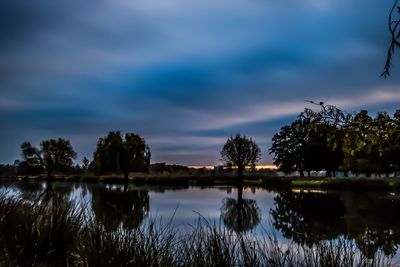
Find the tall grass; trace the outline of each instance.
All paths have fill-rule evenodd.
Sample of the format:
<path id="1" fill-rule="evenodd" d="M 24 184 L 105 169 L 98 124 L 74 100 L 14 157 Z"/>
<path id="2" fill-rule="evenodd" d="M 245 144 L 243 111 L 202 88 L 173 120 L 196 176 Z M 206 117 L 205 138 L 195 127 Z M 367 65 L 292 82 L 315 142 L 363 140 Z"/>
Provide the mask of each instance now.
<path id="1" fill-rule="evenodd" d="M 43 264 L 49 263 L 60 266 L 69 265 L 73 262 L 73 254 L 79 249 L 75 245 L 78 237 L 77 234 L 81 229 L 81 216 L 83 209 L 69 204 L 65 204 L 63 200 L 59 198 L 53 198 L 50 204 L 43 200 L 37 200 L 34 202 L 27 202 L 15 197 L 6 197 L 5 194 L 0 195 L 0 244 L 2 248 L 0 252 L 0 266 L 39 266 Z"/>
<path id="2" fill-rule="evenodd" d="M 109 231 L 99 222 L 84 212 L 85 207 L 75 205 L 65 199 L 54 197 L 46 201 L 42 199 L 30 202 L 3 194 L 0 197 L 0 266 L 188 266 L 192 267 L 211 266 L 396 266 L 391 258 L 379 252 L 371 258 L 366 258 L 352 241 L 344 238 L 333 241 L 325 241 L 311 247 L 293 243 L 286 245 L 281 244 L 273 233 L 261 235 L 234 233 L 220 226 L 213 226 L 201 221 L 190 230 L 180 231 L 169 224 L 163 224 L 153 219 L 149 219 L 139 228 L 130 231 L 121 227 L 114 231 Z"/>

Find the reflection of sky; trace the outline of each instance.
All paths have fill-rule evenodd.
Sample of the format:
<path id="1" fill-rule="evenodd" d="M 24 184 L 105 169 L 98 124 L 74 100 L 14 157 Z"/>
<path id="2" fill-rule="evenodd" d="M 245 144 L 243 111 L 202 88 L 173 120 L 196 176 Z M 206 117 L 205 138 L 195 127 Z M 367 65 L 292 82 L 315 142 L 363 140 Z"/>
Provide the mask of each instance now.
<path id="1" fill-rule="evenodd" d="M 172 221 L 173 225 L 185 228 L 196 225 L 199 220 L 203 223 L 218 226 L 223 226 L 222 218 L 220 220 L 223 199 L 227 197 L 237 199 L 237 192 L 235 189 L 229 194 L 230 189 L 225 187 L 219 188 L 210 188 L 206 190 L 199 188 L 191 188 L 186 190 L 168 191 L 160 193 L 154 192 L 150 192 L 150 216 L 159 218 L 160 216 L 164 222 L 168 222 L 173 215 Z M 261 223 L 251 231 L 256 234 L 265 234 L 265 229 L 270 230 L 271 224 L 270 209 L 274 207 L 274 199 L 275 193 L 270 192 L 263 190 L 258 190 L 254 193 L 245 189 L 243 193 L 243 198 L 253 199 L 256 200 L 261 212 Z M 280 238 L 282 238 L 280 233 L 277 233 Z"/>
<path id="2" fill-rule="evenodd" d="M 304 99 L 325 100 L 351 111 L 367 107 L 373 112 L 380 110 L 394 111 L 400 99 L 398 84 L 400 68 L 394 64 L 393 75 L 387 80 L 380 78 L 389 36 L 387 30 L 387 14 L 393 1 L 367 0 L 338 0 L 268 1 L 222 0 L 217 2 L 209 0 L 185 1 L 181 0 L 111 1 L 22 1 L 0 2 L 0 121 L 2 130 L 0 134 L 0 162 L 10 162 L 19 157 L 19 145 L 28 139 L 36 144 L 44 138 L 62 137 L 70 139 L 81 158 L 85 156 L 91 157 L 98 137 L 104 135 L 110 130 L 134 131 L 146 138 L 151 147 L 154 162 L 164 161 L 191 165 L 216 164 L 219 159 L 219 150 L 228 136 L 237 132 L 253 136 L 262 147 L 264 163 L 271 163 L 267 150 L 272 136 L 282 125 L 292 120 L 305 106 Z"/>

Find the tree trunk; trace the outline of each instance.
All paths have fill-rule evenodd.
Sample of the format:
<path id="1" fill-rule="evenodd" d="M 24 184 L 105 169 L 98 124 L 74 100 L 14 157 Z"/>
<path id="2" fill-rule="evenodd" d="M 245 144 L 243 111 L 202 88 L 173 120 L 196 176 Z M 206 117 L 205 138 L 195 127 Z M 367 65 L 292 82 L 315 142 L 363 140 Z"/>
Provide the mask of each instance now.
<path id="1" fill-rule="evenodd" d="M 300 177 L 304 177 L 304 172 L 301 168 L 299 171 L 300 175 Z"/>
<path id="2" fill-rule="evenodd" d="M 244 167 L 240 166 L 238 166 L 237 174 L 239 182 L 240 181 L 242 181 L 243 175 L 243 171 Z"/>

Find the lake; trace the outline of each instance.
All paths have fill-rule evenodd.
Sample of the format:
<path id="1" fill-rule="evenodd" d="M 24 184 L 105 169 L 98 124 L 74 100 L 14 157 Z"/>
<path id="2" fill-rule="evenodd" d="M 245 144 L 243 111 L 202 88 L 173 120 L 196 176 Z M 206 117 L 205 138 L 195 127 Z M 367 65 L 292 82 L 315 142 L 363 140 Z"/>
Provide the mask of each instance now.
<path id="1" fill-rule="evenodd" d="M 85 212 L 92 216 L 109 230 L 124 228 L 132 229 L 140 226 L 149 218 L 154 218 L 162 224 L 170 224 L 184 231 L 192 228 L 200 222 L 214 226 L 221 227 L 234 232 L 246 232 L 256 235 L 262 235 L 266 232 L 273 233 L 282 244 L 294 243 L 312 245 L 324 240 L 333 240 L 344 238 L 351 241 L 367 257 L 379 252 L 399 258 L 400 230 L 400 195 L 396 192 L 336 192 L 300 190 L 270 190 L 266 188 L 254 187 L 241 188 L 224 186 L 218 187 L 176 187 L 156 186 L 146 187 L 115 185 L 96 183 L 81 183 L 53 182 L 50 190 L 64 199 L 85 207 Z M 33 200 L 46 193 L 46 183 L 40 182 L 13 181 L 1 183 L 0 190 L 11 195 L 18 195 L 27 200 Z"/>

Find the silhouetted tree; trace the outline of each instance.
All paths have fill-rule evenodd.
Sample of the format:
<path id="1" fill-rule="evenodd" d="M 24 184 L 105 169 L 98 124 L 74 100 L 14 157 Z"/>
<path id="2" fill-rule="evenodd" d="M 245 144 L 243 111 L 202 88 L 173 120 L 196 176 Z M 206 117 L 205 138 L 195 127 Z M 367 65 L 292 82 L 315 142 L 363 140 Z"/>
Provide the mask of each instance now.
<path id="1" fill-rule="evenodd" d="M 46 171 L 49 180 L 54 171 L 61 171 L 72 166 L 73 160 L 77 156 L 71 145 L 69 141 L 61 138 L 58 139 L 53 139 L 42 141 L 39 148 L 33 147 L 30 142 L 24 142 L 21 146 L 22 151 L 22 155 L 26 163 L 30 166 L 35 167 L 39 166 L 44 168 Z"/>
<path id="2" fill-rule="evenodd" d="M 237 167 L 237 173 L 240 180 L 244 170 L 246 166 L 250 166 L 255 167 L 256 163 L 260 160 L 261 151 L 257 144 L 250 138 L 236 134 L 236 137 L 230 137 L 225 144 L 221 152 L 221 159 L 225 164 Z"/>
<path id="3" fill-rule="evenodd" d="M 85 156 L 82 160 L 82 167 L 84 171 L 88 171 L 90 163 L 89 159 L 86 157 Z"/>
<path id="4" fill-rule="evenodd" d="M 364 172 L 369 177 L 373 172 L 380 175 L 384 173 L 387 174 L 395 169 L 390 159 L 391 155 L 391 151 L 390 146 L 396 147 L 395 141 L 396 129 L 399 125 L 393 121 L 387 113 L 381 112 L 374 118 L 370 117 L 367 111 L 363 110 L 354 116 L 345 129 L 344 143 L 342 148 L 345 155 L 343 168 L 353 171 L 357 173 Z"/>
<path id="5" fill-rule="evenodd" d="M 94 154 L 93 166 L 96 174 L 101 174 L 109 172 L 123 173 L 125 179 L 128 179 L 128 173 L 133 171 L 142 172 L 148 171 L 150 164 L 150 151 L 143 138 L 136 134 L 131 133 L 127 133 L 124 138 L 119 131 L 111 132 L 105 137 L 99 139 L 96 150 Z"/>
<path id="6" fill-rule="evenodd" d="M 13 165 L 7 164 L 6 165 L 0 164 L 0 175 L 5 176 L 14 176 L 20 173 L 18 173 L 19 160 L 18 163 Z"/>
<path id="7" fill-rule="evenodd" d="M 305 164 L 305 147 L 308 142 L 309 136 L 309 129 L 310 121 L 300 118 L 295 121 L 289 126 L 285 126 L 281 128 L 280 132 L 275 134 L 272 139 L 272 145 L 270 149 L 269 148 L 270 153 L 274 153 L 274 164 L 283 171 L 288 173 L 292 170 L 298 170 L 302 178 L 304 176 Z"/>
<path id="8" fill-rule="evenodd" d="M 319 106 L 322 110 L 316 111 L 306 108 L 291 125 L 282 127 L 279 133 L 275 134 L 272 140 L 273 142 L 270 152 L 275 153 L 274 162 L 281 170 L 287 173 L 294 170 L 298 170 L 302 176 L 304 171 L 326 169 L 327 176 L 335 175 L 335 170 L 340 169 L 346 172 L 351 171 L 357 174 L 362 172 L 369 176 L 373 173 L 380 175 L 399 170 L 400 164 L 398 159 L 400 155 L 400 111 L 396 111 L 392 119 L 386 112 L 379 112 L 375 118 L 370 117 L 366 109 L 356 114 L 348 114 L 331 105 L 326 105 L 322 102 L 318 103 L 308 101 Z"/>
<path id="9" fill-rule="evenodd" d="M 393 117 L 394 122 L 390 122 L 387 127 L 387 144 L 383 149 L 384 160 L 386 160 L 389 164 L 391 169 L 395 171 L 396 171 L 400 170 L 400 110 L 396 110 L 396 111 Z"/>
<path id="10" fill-rule="evenodd" d="M 43 166 L 39 165 L 30 165 L 28 162 L 24 161 L 20 161 L 17 166 L 17 173 L 18 175 L 35 174 L 40 174 L 44 172 L 44 170 Z"/>

